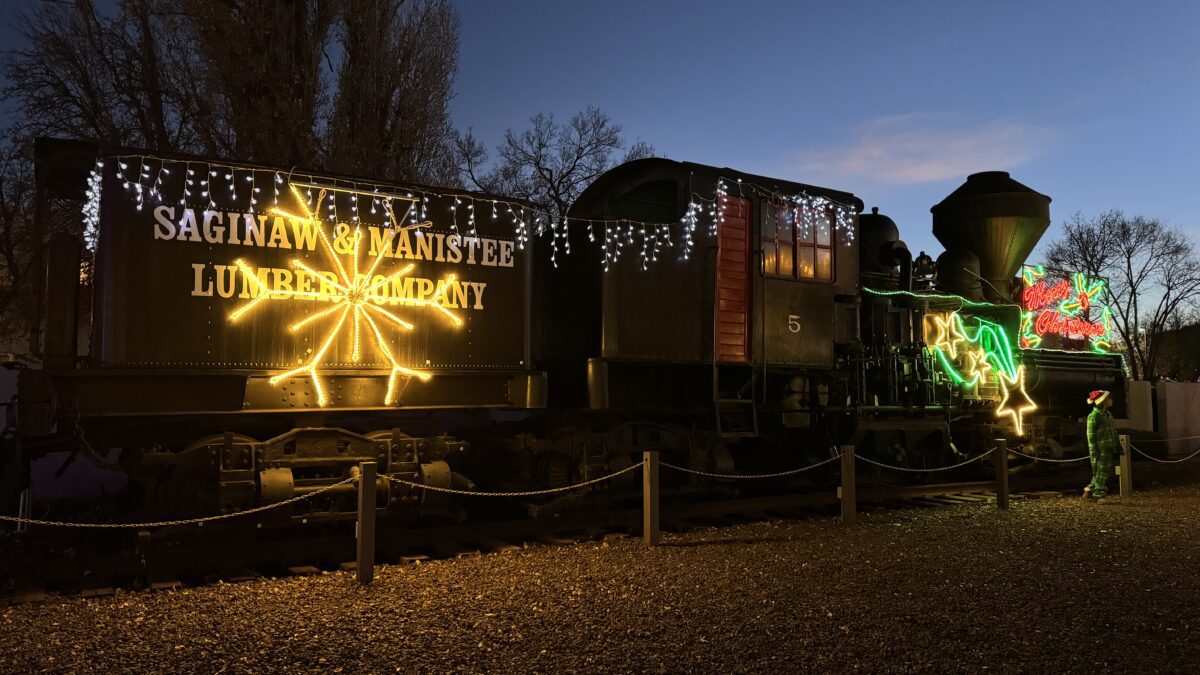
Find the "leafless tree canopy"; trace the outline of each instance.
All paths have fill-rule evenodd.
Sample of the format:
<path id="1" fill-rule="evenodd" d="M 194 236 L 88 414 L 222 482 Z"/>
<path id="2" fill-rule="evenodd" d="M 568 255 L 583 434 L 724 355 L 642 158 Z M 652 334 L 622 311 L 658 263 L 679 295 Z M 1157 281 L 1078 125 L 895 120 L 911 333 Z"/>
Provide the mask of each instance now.
<path id="1" fill-rule="evenodd" d="M 614 156 L 625 146 L 620 127 L 596 107 L 589 107 L 573 116 L 567 124 L 558 124 L 552 114 L 538 114 L 531 118 L 529 128 L 519 133 L 508 130 L 503 141 L 497 148 L 498 162 L 487 170 L 488 152 L 471 131 L 455 138 L 460 168 L 466 181 L 484 191 L 514 196 L 526 199 L 556 215 L 563 215 L 586 186 L 615 164 Z M 628 161 L 653 155 L 654 148 L 639 140 L 629 147 L 621 161 Z"/>
<path id="2" fill-rule="evenodd" d="M 183 152 L 289 167 L 297 166 L 397 180 L 447 185 L 458 181 L 449 108 L 458 55 L 458 17 L 447 0 L 118 0 L 115 10 L 105 14 L 93 0 L 39 3 L 22 21 L 23 44 L 5 54 L 6 97 L 20 105 L 20 119 L 0 144 L 0 340 L 23 331 L 34 254 L 45 242 L 31 239 L 32 193 L 31 138 L 42 136 L 95 140 L 107 145 L 137 147 L 160 153 Z M 67 208 L 79 230 L 78 207 Z M 42 232 L 49 236 L 55 223 L 45 223 Z"/>
<path id="3" fill-rule="evenodd" d="M 1064 226 L 1064 236 L 1051 245 L 1047 259 L 1055 266 L 1109 279 L 1109 299 L 1113 314 L 1113 324 L 1123 344 L 1131 373 L 1135 379 L 1155 379 L 1161 375 L 1162 342 L 1159 338 L 1166 331 L 1175 328 L 1200 299 L 1200 256 L 1182 232 L 1164 225 L 1161 221 L 1140 216 L 1127 216 L 1119 210 L 1111 210 L 1089 220 L 1077 213 Z"/>
<path id="4" fill-rule="evenodd" d="M 346 0 L 339 36 L 343 52 L 329 131 L 329 168 L 345 172 L 398 177 L 438 185 L 458 185 L 458 175 L 451 142 L 453 131 L 448 108 L 458 53 L 458 18 L 444 0 L 409 3 L 398 0 Z"/>
<path id="5" fill-rule="evenodd" d="M 445 0 L 119 0 L 115 14 L 106 16 L 89 0 L 42 4 L 23 22 L 24 46 L 7 54 L 8 96 L 20 102 L 26 134 L 93 139 L 109 144 L 142 147 L 161 152 L 180 151 L 288 166 L 297 165 L 393 179 L 438 183 L 455 176 L 449 106 L 458 54 L 458 16 Z"/>
<path id="6" fill-rule="evenodd" d="M 249 0 L 217 2 L 210 0 L 185 0 L 180 3 L 166 3 L 164 14 L 180 10 L 185 18 L 180 33 L 194 43 L 182 46 L 198 56 L 198 62 L 186 70 L 191 79 L 204 83 L 199 87 L 191 86 L 200 96 L 187 101 L 205 149 L 216 154 L 286 165 L 312 166 L 320 163 L 321 149 L 319 126 L 329 84 L 322 71 L 322 57 L 329 44 L 336 13 L 335 4 L 311 0 L 282 3 L 269 0 Z M 126 0 L 126 4 L 141 4 L 144 0 Z M 172 52 L 179 47 L 167 45 Z"/>
<path id="7" fill-rule="evenodd" d="M 32 272 L 33 252 L 37 243 L 31 240 L 32 229 L 25 225 L 31 220 L 33 174 L 31 163 L 19 144 L 6 137 L 0 143 L 0 344 L 8 345 L 22 332 L 23 324 L 21 317 L 30 288 L 29 279 Z"/>

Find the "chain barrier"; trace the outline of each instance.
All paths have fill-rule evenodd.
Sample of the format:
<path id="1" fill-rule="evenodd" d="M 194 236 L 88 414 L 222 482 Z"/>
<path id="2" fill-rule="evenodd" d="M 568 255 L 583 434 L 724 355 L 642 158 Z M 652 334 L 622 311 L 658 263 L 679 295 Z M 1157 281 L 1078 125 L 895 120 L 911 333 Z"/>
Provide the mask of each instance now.
<path id="1" fill-rule="evenodd" d="M 1188 437 L 1182 437 L 1159 439 L 1144 439 L 1139 442 L 1146 443 L 1164 443 L 1173 441 L 1190 440 L 1200 439 L 1200 436 L 1192 436 Z"/>
<path id="2" fill-rule="evenodd" d="M 820 462 L 795 469 L 780 472 L 763 474 L 733 474 L 706 472 L 674 465 L 664 462 L 660 462 L 660 466 L 689 474 L 720 479 L 762 479 L 782 477 L 797 474 L 808 471 L 840 459 L 840 453 Z"/>
<path id="3" fill-rule="evenodd" d="M 134 523 L 86 523 L 44 520 L 0 515 L 0 521 L 14 522 L 20 524 L 76 528 L 109 529 L 152 528 L 205 523 L 239 517 L 270 510 L 318 496 L 323 493 L 358 479 L 351 477 L 309 493 L 278 502 L 231 513 L 188 519 Z"/>
<path id="4" fill-rule="evenodd" d="M 490 492 L 463 490 L 423 484 L 388 476 L 384 476 L 392 482 L 414 488 L 449 494 L 480 497 L 522 497 L 537 496 L 565 492 L 599 483 L 639 469 L 643 467 L 643 463 L 639 462 L 627 467 L 603 476 L 576 484 L 554 488 L 538 490 L 506 492 Z"/>
<path id="5" fill-rule="evenodd" d="M 1146 453 L 1130 443 L 1130 447 L 1143 456 L 1155 462 L 1167 464 L 1173 464 L 1185 462 L 1195 457 L 1200 454 L 1200 449 L 1185 457 L 1176 459 L 1160 459 Z"/>
<path id="6" fill-rule="evenodd" d="M 1081 457 L 1068 459 L 1058 459 L 1042 457 L 1031 455 L 1014 450 L 1010 448 L 1009 452 L 1013 454 L 1037 461 L 1040 461 L 1054 463 L 1070 463 L 1090 460 L 1090 456 L 1085 455 Z"/>
<path id="7" fill-rule="evenodd" d="M 0 515 L 0 521 L 29 525 L 76 528 L 111 529 L 152 528 L 206 523 L 246 516 L 279 508 L 314 497 L 358 479 L 351 477 L 306 494 L 270 504 L 235 512 L 197 518 L 135 523 L 89 523 L 47 520 Z M 561 493 L 597 484 L 643 468 L 643 463 L 639 462 L 614 472 L 578 484 L 538 490 L 498 492 L 471 491 L 423 484 L 385 475 L 389 481 L 412 488 L 457 495 L 480 497 L 529 497 Z M 689 474 L 719 479 L 768 479 L 800 474 L 839 460 L 842 455 L 836 454 L 830 458 L 797 469 L 765 474 L 734 474 L 706 472 L 662 462 L 659 466 Z M 882 468 L 913 473 L 930 473 L 952 470 L 978 461 L 992 454 L 997 449 L 993 447 L 977 456 L 956 464 L 935 468 L 911 468 L 888 464 L 855 454 L 856 459 Z M 1089 460 L 1088 456 L 1070 459 L 1058 459 L 1039 457 L 1010 449 L 1011 453 L 1037 461 L 1068 463 Z M 1172 464 L 1187 461 L 1200 455 L 1200 449 L 1185 457 L 1177 459 L 1158 459 L 1131 445 L 1141 455 L 1156 462 Z"/>
<path id="8" fill-rule="evenodd" d="M 861 455 L 855 455 L 856 458 L 861 460 L 866 463 L 885 468 L 899 471 L 919 473 L 930 473 L 950 470 L 964 466 L 980 460 L 994 452 L 996 449 L 994 447 L 975 457 L 956 464 L 943 467 L 933 468 L 911 468 L 887 464 L 873 460 Z"/>

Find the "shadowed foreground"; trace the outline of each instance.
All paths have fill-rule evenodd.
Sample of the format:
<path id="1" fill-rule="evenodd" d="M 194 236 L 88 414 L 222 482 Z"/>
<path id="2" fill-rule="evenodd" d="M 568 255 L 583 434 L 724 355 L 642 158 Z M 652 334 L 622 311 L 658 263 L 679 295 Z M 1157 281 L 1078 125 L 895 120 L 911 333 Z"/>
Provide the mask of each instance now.
<path id="1" fill-rule="evenodd" d="M 6 671 L 267 671 L 309 669 L 360 671 L 848 671 L 1190 671 L 1200 660 L 1200 540 L 1196 535 L 1200 506 L 1195 467 L 1187 466 L 1186 476 L 1138 464 L 1141 495 L 1121 503 L 1094 505 L 1075 498 L 1016 500 L 1008 513 L 977 505 L 864 514 L 858 527 L 846 529 L 833 520 L 781 521 L 666 536 L 664 546 L 649 551 L 634 540 L 535 549 L 462 560 L 380 568 L 371 588 L 356 586 L 352 573 L 256 581 L 161 593 L 125 592 L 103 599 L 72 598 L 0 609 L 0 660 Z M 1190 486 L 1154 486 L 1153 477 Z"/>

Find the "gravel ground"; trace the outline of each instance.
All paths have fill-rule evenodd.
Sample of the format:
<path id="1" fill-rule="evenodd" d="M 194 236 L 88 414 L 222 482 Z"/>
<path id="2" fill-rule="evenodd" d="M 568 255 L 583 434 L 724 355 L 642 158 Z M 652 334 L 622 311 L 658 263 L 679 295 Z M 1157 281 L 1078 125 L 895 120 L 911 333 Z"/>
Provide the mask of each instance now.
<path id="1" fill-rule="evenodd" d="M 167 592 L 126 592 L 100 599 L 67 598 L 0 609 L 0 671 L 137 671 L 264 672 L 322 669 L 347 672 L 426 671 L 576 672 L 809 671 L 1195 672 L 1200 660 L 1200 547 L 1200 472 L 1193 466 L 1153 484 L 1157 469 L 1139 472 L 1144 493 L 1121 503 L 1096 505 L 1074 498 L 1019 500 L 1004 514 L 987 504 L 865 513 L 856 527 L 845 529 L 832 520 L 778 521 L 665 536 L 665 546 L 646 550 L 635 540 L 538 548 L 468 559 L 379 568 L 375 585 L 359 588 L 348 573 L 225 584 Z"/>

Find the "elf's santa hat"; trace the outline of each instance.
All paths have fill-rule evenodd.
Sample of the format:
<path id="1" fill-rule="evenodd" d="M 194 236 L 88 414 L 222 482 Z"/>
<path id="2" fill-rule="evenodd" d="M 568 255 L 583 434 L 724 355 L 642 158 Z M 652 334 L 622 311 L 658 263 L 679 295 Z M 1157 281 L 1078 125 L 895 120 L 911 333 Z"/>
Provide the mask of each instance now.
<path id="1" fill-rule="evenodd" d="M 1111 392 L 1104 390 L 1093 390 L 1088 397 L 1088 403 L 1094 405 L 1098 405 L 1108 398 Z"/>

